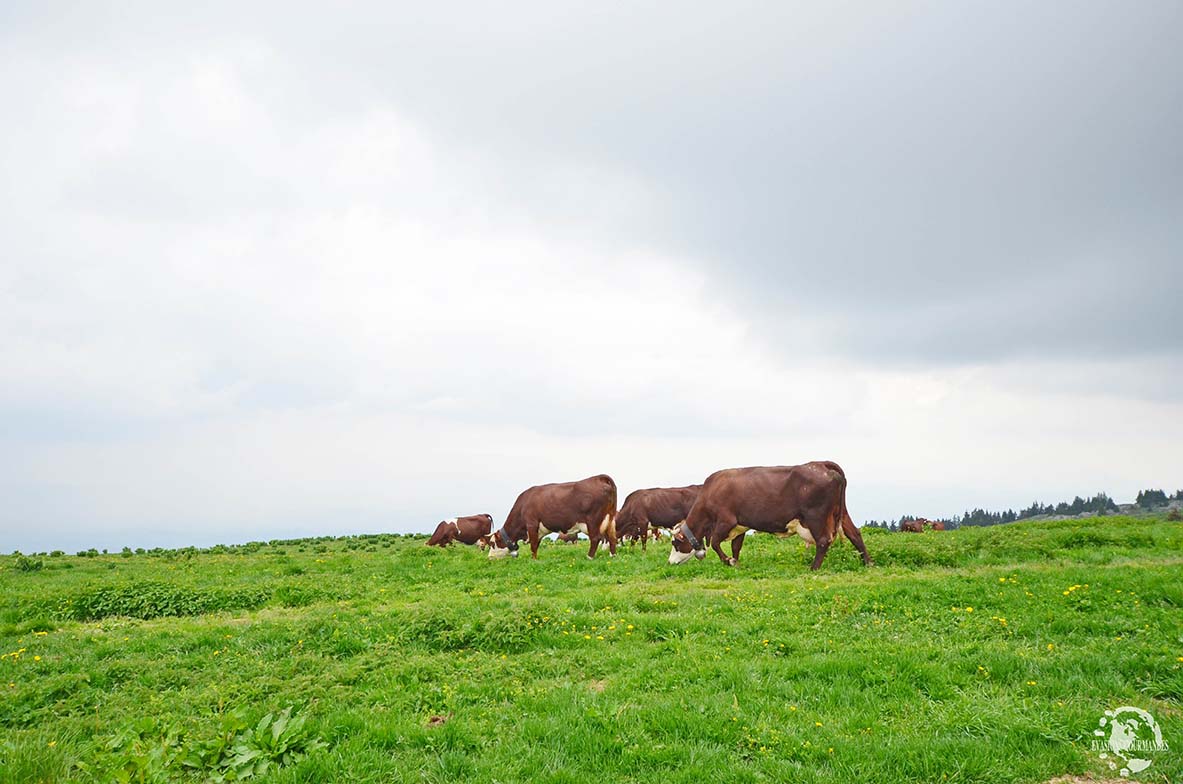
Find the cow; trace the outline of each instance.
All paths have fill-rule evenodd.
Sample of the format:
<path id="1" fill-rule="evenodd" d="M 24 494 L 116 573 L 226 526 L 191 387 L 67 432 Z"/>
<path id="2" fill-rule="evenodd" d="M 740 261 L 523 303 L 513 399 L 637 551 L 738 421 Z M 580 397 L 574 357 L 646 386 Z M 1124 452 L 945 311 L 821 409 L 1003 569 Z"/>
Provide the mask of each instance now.
<path id="1" fill-rule="evenodd" d="M 942 531 L 946 530 L 944 523 L 940 521 L 929 521 L 928 524 L 929 529 L 933 531 Z"/>
<path id="2" fill-rule="evenodd" d="M 640 540 L 643 550 L 647 549 L 650 528 L 656 540 L 660 528 L 671 529 L 685 520 L 703 485 L 691 485 L 686 487 L 641 489 L 630 492 L 619 511 L 616 521 L 617 536 L 621 540 Z"/>
<path id="3" fill-rule="evenodd" d="M 921 533 L 924 529 L 924 520 L 919 519 L 917 520 L 910 520 L 901 522 L 899 528 L 900 532 L 904 532 Z"/>
<path id="4" fill-rule="evenodd" d="M 556 541 L 567 544 L 577 543 L 579 540 L 579 535 L 577 531 L 570 533 L 561 533 L 557 535 Z"/>
<path id="5" fill-rule="evenodd" d="M 487 539 L 492 529 L 493 519 L 489 514 L 479 514 L 446 520 L 440 522 L 426 544 L 430 546 L 448 547 L 454 540 L 469 545 L 478 544 L 484 549 L 487 545 Z"/>
<path id="6" fill-rule="evenodd" d="M 669 564 L 681 564 L 693 557 L 704 559 L 708 542 L 724 564 L 737 565 L 744 536 L 749 529 L 784 537 L 796 535 L 817 547 L 811 570 L 818 569 L 832 543 L 843 534 L 853 543 L 867 565 L 872 564 L 859 531 L 849 516 L 845 501 L 847 478 L 839 465 L 828 460 L 795 466 L 753 467 L 721 470 L 708 477 L 685 522 L 675 526 Z M 731 542 L 731 557 L 726 556 L 720 548 L 724 542 Z"/>
<path id="7" fill-rule="evenodd" d="M 612 477 L 603 474 L 572 482 L 548 484 L 531 487 L 520 494 L 508 514 L 502 527 L 490 537 L 489 558 L 499 558 L 517 555 L 519 541 L 525 538 L 529 541 L 532 557 L 536 559 L 540 539 L 548 533 L 585 533 L 590 539 L 589 559 L 594 558 L 601 539 L 607 539 L 610 555 L 615 556 L 617 543 L 615 520 L 617 513 L 617 489 Z"/>

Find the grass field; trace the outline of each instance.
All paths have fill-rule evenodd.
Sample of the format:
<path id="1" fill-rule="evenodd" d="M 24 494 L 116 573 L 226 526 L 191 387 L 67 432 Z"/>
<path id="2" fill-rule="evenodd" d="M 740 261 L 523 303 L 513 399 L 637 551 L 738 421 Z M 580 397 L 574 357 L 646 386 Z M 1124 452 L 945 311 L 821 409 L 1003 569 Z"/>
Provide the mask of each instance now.
<path id="1" fill-rule="evenodd" d="M 616 559 L 585 560 L 586 546 L 545 545 L 538 560 L 489 561 L 474 548 L 428 549 L 421 539 L 384 536 L 255 545 L 221 551 L 0 559 L 0 782 L 123 780 L 194 781 L 254 774 L 257 781 L 744 782 L 1044 782 L 1062 773 L 1114 775 L 1088 746 L 1103 711 L 1128 704 L 1154 714 L 1172 748 L 1156 754 L 1141 781 L 1183 780 L 1183 525 L 1156 520 L 1109 517 L 911 535 L 869 531 L 864 535 L 876 567 L 863 569 L 848 542 L 832 549 L 820 572 L 811 574 L 803 544 L 762 537 L 748 540 L 739 569 L 726 568 L 713 557 L 676 568 L 664 563 L 669 547 L 623 548 Z"/>

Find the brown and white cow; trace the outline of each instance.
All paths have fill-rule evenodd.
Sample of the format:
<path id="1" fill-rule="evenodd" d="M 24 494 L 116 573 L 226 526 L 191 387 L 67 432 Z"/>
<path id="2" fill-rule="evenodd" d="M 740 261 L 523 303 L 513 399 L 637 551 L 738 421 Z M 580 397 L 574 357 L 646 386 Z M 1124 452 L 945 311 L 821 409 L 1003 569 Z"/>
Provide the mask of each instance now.
<path id="1" fill-rule="evenodd" d="M 796 535 L 817 547 L 811 569 L 816 570 L 822 562 L 831 544 L 843 534 L 854 544 L 866 565 L 871 563 L 861 536 L 846 510 L 846 476 L 839 465 L 829 460 L 796 466 L 756 467 L 721 470 L 708 477 L 686 521 L 675 528 L 669 560 L 670 564 L 681 564 L 693 557 L 703 558 L 708 542 L 724 563 L 736 566 L 745 534 L 749 529 L 785 537 Z M 726 556 L 720 548 L 724 542 L 731 542 L 731 557 Z"/>
<path id="2" fill-rule="evenodd" d="M 501 528 L 490 537 L 490 559 L 517 555 L 519 540 L 529 540 L 532 556 L 536 559 L 540 539 L 548 533 L 583 532 L 590 538 L 589 559 L 594 558 L 601 539 L 607 539 L 611 556 L 615 556 L 617 541 L 615 523 L 617 511 L 617 488 L 611 477 L 602 474 L 573 482 L 548 484 L 531 487 L 519 495 Z"/>
<path id="3" fill-rule="evenodd" d="M 487 544 L 487 540 L 492 528 L 493 519 L 488 513 L 454 518 L 440 522 L 426 544 L 432 546 L 446 547 L 456 541 L 468 545 L 479 544 L 483 549 Z"/>
<path id="4" fill-rule="evenodd" d="M 651 528 L 656 539 L 660 528 L 670 529 L 685 521 L 703 485 L 691 485 L 686 487 L 642 489 L 631 492 L 626 498 L 616 519 L 617 536 L 621 540 L 640 540 L 643 550 L 647 548 L 647 542 Z"/>

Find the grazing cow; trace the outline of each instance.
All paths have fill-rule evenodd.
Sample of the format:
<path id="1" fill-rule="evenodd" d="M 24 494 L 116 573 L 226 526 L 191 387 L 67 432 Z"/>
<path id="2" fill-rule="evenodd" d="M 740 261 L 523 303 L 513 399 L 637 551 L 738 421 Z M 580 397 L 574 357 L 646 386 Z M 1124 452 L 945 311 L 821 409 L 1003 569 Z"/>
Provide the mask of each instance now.
<path id="1" fill-rule="evenodd" d="M 483 549 L 487 544 L 487 539 L 492 529 L 493 518 L 487 514 L 479 514 L 446 520 L 439 523 L 434 533 L 427 542 L 428 546 L 448 547 L 455 540 L 467 545 L 479 544 Z"/>
<path id="2" fill-rule="evenodd" d="M 910 520 L 901 522 L 899 529 L 902 532 L 906 532 L 921 533 L 924 529 L 924 522 L 921 518 L 920 520 Z"/>
<path id="3" fill-rule="evenodd" d="M 930 521 L 926 524 L 928 528 L 933 531 L 942 531 L 946 530 L 944 523 L 940 521 Z"/>
<path id="4" fill-rule="evenodd" d="M 578 532 L 573 532 L 571 533 L 561 533 L 557 535 L 557 541 L 568 544 L 579 542 L 579 536 Z"/>
<path id="5" fill-rule="evenodd" d="M 655 539 L 660 528 L 671 529 L 685 520 L 703 485 L 692 485 L 684 487 L 635 490 L 627 496 L 619 512 L 616 522 L 617 534 L 620 540 L 640 540 L 643 550 L 647 548 L 647 541 L 651 528 Z"/>
<path id="6" fill-rule="evenodd" d="M 693 557 L 704 558 L 708 542 L 723 562 L 733 566 L 737 564 L 745 533 L 750 530 L 765 532 L 784 537 L 796 535 L 817 547 L 811 569 L 816 570 L 822 562 L 831 544 L 843 534 L 853 543 L 867 565 L 871 563 L 860 533 L 848 514 L 845 503 L 846 478 L 840 466 L 825 460 L 796 466 L 739 468 L 719 471 L 708 477 L 685 522 L 675 527 L 669 560 L 670 564 L 681 564 Z M 731 558 L 723 554 L 721 544 L 731 542 Z"/>
<path id="7" fill-rule="evenodd" d="M 519 495 L 501 528 L 490 537 L 489 558 L 516 556 L 520 539 L 528 539 L 533 559 L 537 557 L 540 538 L 551 532 L 565 533 L 583 532 L 590 538 L 589 559 L 594 558 L 601 539 L 607 539 L 610 555 L 615 556 L 617 541 L 615 523 L 617 511 L 617 488 L 612 478 L 606 475 L 599 475 L 578 481 L 541 485 L 529 488 Z"/>

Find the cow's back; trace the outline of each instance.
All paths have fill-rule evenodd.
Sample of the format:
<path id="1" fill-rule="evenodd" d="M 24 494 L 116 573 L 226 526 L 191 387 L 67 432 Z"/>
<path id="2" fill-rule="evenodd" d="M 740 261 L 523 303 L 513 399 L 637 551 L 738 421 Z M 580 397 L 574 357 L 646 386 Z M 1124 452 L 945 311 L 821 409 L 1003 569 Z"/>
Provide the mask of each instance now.
<path id="1" fill-rule="evenodd" d="M 801 517 L 807 508 L 836 502 L 834 496 L 845 489 L 845 475 L 836 463 L 823 461 L 794 466 L 775 466 L 726 469 L 713 473 L 705 482 L 697 503 L 704 504 L 704 511 L 711 515 L 733 517 L 742 525 L 770 525 Z"/>

